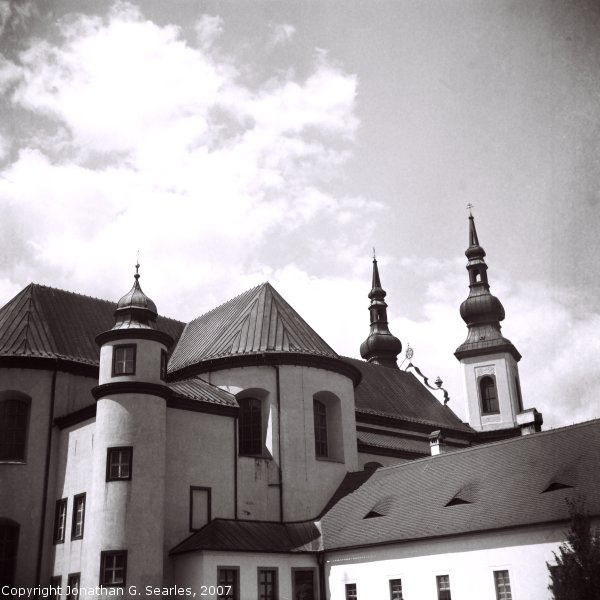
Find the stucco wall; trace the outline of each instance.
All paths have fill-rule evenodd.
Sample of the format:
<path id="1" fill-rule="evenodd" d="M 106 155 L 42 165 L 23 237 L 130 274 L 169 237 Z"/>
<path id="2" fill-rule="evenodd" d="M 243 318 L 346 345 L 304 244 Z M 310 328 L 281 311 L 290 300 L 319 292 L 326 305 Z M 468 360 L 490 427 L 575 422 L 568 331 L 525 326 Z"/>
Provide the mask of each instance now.
<path id="1" fill-rule="evenodd" d="M 345 600 L 345 583 L 356 583 L 359 599 L 389 598 L 389 579 L 401 579 L 404 598 L 424 600 L 437 600 L 436 575 L 449 575 L 452 597 L 464 600 L 496 600 L 493 571 L 508 570 L 513 599 L 546 600 L 552 598 L 548 590 L 549 576 L 546 562 L 553 562 L 553 553 L 564 539 L 568 523 L 559 525 L 530 527 L 517 530 L 444 538 L 437 541 L 426 541 L 327 553 L 326 570 L 331 600 Z"/>

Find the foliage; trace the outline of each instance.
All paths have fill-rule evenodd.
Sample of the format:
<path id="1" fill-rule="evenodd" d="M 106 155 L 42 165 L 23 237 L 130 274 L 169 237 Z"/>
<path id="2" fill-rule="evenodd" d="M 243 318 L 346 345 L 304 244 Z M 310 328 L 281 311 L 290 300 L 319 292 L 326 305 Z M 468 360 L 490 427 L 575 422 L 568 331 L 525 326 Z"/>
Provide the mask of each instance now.
<path id="1" fill-rule="evenodd" d="M 586 514 L 583 502 L 579 501 L 574 502 L 567 500 L 571 519 L 570 528 L 567 534 L 567 542 L 560 545 L 558 554 L 554 553 L 556 565 L 547 564 L 551 578 L 549 589 L 553 594 L 555 600 L 600 600 L 600 530 L 592 530 L 590 517 Z"/>

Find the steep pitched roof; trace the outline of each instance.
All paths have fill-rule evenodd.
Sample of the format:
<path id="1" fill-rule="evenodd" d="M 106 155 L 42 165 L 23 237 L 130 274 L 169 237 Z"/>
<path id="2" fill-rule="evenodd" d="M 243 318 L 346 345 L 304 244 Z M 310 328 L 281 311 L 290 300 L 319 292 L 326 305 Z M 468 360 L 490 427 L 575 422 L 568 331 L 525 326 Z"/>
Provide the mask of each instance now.
<path id="1" fill-rule="evenodd" d="M 581 424 L 448 453 L 379 469 L 356 491 L 341 499 L 322 519 L 322 531 L 327 549 L 407 541 L 433 537 L 566 520 L 569 516 L 565 498 L 584 497 L 589 514 L 600 515 L 600 480 L 589 475 L 600 470 L 600 419 Z M 364 520 L 377 503 L 389 497 L 393 499 L 386 516 Z M 548 488 L 565 473 L 569 473 L 569 480 L 561 483 L 573 486 Z"/>
<path id="2" fill-rule="evenodd" d="M 234 407 L 239 407 L 234 395 L 207 382 L 198 377 L 193 377 L 188 379 L 167 383 L 168 387 L 173 391 L 175 395 L 184 398 L 195 401 Z"/>
<path id="3" fill-rule="evenodd" d="M 230 356 L 269 353 L 304 353 L 337 358 L 337 354 L 300 316 L 269 283 L 264 283 L 228 301 L 187 324 L 170 359 L 169 370 L 175 371 L 203 361 Z"/>
<path id="4" fill-rule="evenodd" d="M 343 360 L 358 368 L 362 375 L 361 381 L 355 390 L 355 398 L 356 408 L 358 412 L 397 418 L 418 423 L 436 428 L 442 427 L 465 432 L 472 432 L 471 428 L 463 423 L 452 411 L 449 407 L 441 404 L 419 381 L 412 373 L 351 358 L 343 357 Z"/>
<path id="5" fill-rule="evenodd" d="M 113 314 L 116 307 L 115 303 L 32 283 L 0 309 L 0 356 L 60 358 L 90 365 L 99 365 L 99 350 L 94 339 L 98 334 L 108 330 L 114 325 L 115 319 Z M 158 317 L 157 327 L 177 340 L 183 328 L 183 323 L 163 317 Z"/>

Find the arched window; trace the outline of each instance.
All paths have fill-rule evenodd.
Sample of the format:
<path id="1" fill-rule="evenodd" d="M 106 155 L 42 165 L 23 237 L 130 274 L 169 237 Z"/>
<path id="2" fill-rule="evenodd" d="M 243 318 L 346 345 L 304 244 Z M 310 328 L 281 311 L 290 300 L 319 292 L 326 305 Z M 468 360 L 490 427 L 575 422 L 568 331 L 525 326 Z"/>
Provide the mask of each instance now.
<path id="1" fill-rule="evenodd" d="M 481 378 L 479 383 L 482 408 L 482 413 L 495 413 L 499 412 L 499 408 L 497 391 L 494 379 L 486 375 L 485 377 Z"/>
<path id="2" fill-rule="evenodd" d="M 6 519 L 0 519 L 0 587 L 7 585 L 13 585 L 16 566 L 17 552 L 19 532 L 19 526 L 16 522 Z"/>
<path id="3" fill-rule="evenodd" d="M 27 429 L 29 417 L 29 403 L 27 400 L 15 397 L 9 397 L 5 399 L 0 399 L 0 461 L 24 461 L 25 457 L 27 434 Z"/>
<path id="4" fill-rule="evenodd" d="M 327 414 L 326 405 L 322 402 L 316 399 L 313 400 L 314 420 L 315 450 L 316 457 L 328 457 L 327 429 Z"/>
<path id="5" fill-rule="evenodd" d="M 239 419 L 239 453 L 245 455 L 262 455 L 263 451 L 261 401 L 255 398 L 244 398 L 238 400 L 240 408 Z"/>

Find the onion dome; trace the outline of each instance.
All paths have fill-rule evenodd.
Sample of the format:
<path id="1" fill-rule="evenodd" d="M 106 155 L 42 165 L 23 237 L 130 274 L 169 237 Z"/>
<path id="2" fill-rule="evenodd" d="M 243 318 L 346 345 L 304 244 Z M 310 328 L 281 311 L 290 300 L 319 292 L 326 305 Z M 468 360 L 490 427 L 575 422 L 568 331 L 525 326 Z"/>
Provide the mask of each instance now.
<path id="1" fill-rule="evenodd" d="M 116 318 L 116 322 L 113 329 L 131 328 L 155 328 L 155 323 L 157 316 L 157 309 L 155 303 L 143 292 L 139 283 L 139 264 L 136 264 L 136 272 L 134 276 L 134 284 L 130 291 L 121 298 L 118 303 L 114 314 Z"/>
<path id="2" fill-rule="evenodd" d="M 387 305 L 384 300 L 386 293 L 381 285 L 377 262 L 374 255 L 373 262 L 372 288 L 368 295 L 371 301 L 369 308 L 371 320 L 369 337 L 360 345 L 360 355 L 369 362 L 385 366 L 398 368 L 397 357 L 402 349 L 401 341 L 390 333 L 388 326 L 387 315 Z"/>
<path id="3" fill-rule="evenodd" d="M 469 356 L 488 354 L 494 351 L 509 351 L 514 355 L 516 360 L 520 360 L 520 355 L 510 341 L 502 336 L 500 323 L 505 317 L 505 311 L 499 299 L 490 293 L 490 288 L 487 275 L 487 265 L 484 260 L 485 250 L 480 246 L 472 214 L 469 214 L 469 246 L 464 254 L 468 257 L 467 269 L 469 276 L 469 297 L 460 305 L 460 314 L 469 329 L 467 340 L 456 350 L 455 355 L 459 359 Z"/>

